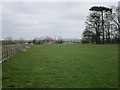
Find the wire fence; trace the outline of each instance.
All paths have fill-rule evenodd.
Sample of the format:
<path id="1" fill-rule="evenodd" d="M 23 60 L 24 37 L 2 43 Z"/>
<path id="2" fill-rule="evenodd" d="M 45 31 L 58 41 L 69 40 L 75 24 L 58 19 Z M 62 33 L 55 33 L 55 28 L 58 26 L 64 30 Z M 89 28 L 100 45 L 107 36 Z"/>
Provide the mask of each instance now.
<path id="1" fill-rule="evenodd" d="M 5 61 L 12 56 L 14 56 L 14 55 L 23 51 L 24 51 L 31 46 L 31 44 L 27 44 L 23 43 L 21 44 L 2 44 L 2 49 L 0 51 L 2 51 L 1 54 L 0 59 L 1 61 L 0 62 L 4 62 Z"/>

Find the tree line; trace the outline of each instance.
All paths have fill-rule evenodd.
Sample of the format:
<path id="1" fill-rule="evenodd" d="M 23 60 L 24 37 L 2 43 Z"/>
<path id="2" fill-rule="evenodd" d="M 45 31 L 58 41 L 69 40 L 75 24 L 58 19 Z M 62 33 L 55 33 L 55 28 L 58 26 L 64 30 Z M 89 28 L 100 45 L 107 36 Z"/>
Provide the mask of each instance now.
<path id="1" fill-rule="evenodd" d="M 101 44 L 105 44 L 120 43 L 120 18 L 119 19 L 120 12 L 120 8 L 119 6 L 110 8 L 102 6 L 94 6 L 89 9 L 90 13 L 87 17 L 85 24 L 86 24 L 85 30 L 83 31 L 82 36 L 82 43 L 92 43 Z"/>

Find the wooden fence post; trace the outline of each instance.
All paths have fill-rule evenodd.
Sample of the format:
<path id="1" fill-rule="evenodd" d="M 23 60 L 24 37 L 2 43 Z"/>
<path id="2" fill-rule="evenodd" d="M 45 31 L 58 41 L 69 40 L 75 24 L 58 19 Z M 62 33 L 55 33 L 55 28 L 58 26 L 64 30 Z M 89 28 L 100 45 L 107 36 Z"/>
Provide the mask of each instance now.
<path id="1" fill-rule="evenodd" d="M 5 61 L 12 56 L 22 51 L 23 51 L 27 50 L 25 49 L 31 46 L 28 44 L 22 43 L 24 44 L 2 44 L 2 62 Z"/>

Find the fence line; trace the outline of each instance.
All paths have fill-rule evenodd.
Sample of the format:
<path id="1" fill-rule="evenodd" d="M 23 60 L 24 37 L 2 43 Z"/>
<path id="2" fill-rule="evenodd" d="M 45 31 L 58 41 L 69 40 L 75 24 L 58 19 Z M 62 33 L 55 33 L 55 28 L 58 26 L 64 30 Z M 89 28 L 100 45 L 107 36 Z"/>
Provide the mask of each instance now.
<path id="1" fill-rule="evenodd" d="M 13 56 L 18 53 L 24 51 L 31 46 L 31 44 L 27 44 L 23 43 L 24 44 L 2 44 L 2 61 L 0 62 L 4 62 L 5 61 L 12 56 Z"/>

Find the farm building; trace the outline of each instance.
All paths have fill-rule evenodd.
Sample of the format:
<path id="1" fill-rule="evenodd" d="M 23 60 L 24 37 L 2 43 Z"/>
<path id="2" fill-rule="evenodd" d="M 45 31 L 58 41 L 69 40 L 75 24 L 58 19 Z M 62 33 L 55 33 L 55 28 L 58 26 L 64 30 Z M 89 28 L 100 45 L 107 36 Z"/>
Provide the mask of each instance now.
<path id="1" fill-rule="evenodd" d="M 9 43 L 9 40 L 0 40 L 0 44 L 4 44 Z"/>
<path id="2" fill-rule="evenodd" d="M 55 44 L 57 42 L 55 40 L 51 40 L 45 39 L 41 41 L 44 43 L 42 44 Z"/>

